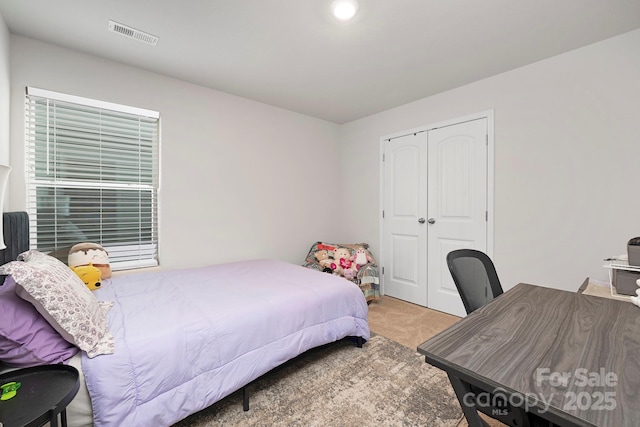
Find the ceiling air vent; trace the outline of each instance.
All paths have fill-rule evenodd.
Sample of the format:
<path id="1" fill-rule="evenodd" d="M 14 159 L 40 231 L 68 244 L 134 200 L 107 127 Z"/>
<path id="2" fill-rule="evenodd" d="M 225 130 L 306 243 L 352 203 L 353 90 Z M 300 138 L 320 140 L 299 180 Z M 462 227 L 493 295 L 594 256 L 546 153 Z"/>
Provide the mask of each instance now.
<path id="1" fill-rule="evenodd" d="M 155 46 L 158 42 L 159 38 L 153 35 L 119 23 L 109 19 L 108 30 L 139 41 L 145 43 Z"/>

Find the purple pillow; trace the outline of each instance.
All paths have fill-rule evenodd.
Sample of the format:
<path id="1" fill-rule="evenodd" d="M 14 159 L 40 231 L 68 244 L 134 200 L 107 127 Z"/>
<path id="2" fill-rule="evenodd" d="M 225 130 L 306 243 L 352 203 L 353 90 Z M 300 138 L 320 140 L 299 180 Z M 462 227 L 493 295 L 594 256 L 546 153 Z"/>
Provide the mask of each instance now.
<path id="1" fill-rule="evenodd" d="M 37 365 L 61 363 L 65 362 L 78 352 L 78 348 L 64 339 L 40 314 L 33 305 L 19 297 L 16 293 L 16 283 L 10 275 L 0 287 L 0 311 L 2 318 L 0 325 L 0 362 L 12 367 L 25 367 Z"/>

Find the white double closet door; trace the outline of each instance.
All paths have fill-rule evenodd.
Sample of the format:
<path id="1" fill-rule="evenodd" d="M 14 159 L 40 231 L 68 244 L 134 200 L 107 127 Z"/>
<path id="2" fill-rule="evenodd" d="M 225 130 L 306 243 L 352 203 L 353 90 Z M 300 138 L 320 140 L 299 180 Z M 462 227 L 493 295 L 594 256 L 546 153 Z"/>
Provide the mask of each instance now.
<path id="1" fill-rule="evenodd" d="M 383 140 L 383 217 L 382 221 L 383 283 L 385 294 L 423 306 L 463 317 L 466 313 L 446 263 L 446 253 L 459 248 L 472 248 L 487 252 L 488 212 L 488 119 L 485 117 Z"/>

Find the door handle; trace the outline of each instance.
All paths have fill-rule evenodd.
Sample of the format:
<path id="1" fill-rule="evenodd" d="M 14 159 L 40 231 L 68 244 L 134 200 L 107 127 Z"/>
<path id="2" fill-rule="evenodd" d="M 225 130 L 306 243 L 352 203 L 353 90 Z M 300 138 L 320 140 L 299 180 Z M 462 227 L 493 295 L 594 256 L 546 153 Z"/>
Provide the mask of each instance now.
<path id="1" fill-rule="evenodd" d="M 429 224 L 434 224 L 436 222 L 435 218 L 429 218 L 428 221 Z"/>
<path id="2" fill-rule="evenodd" d="M 418 221 L 420 224 L 424 224 L 426 220 L 424 219 L 426 218 L 419 218 Z"/>

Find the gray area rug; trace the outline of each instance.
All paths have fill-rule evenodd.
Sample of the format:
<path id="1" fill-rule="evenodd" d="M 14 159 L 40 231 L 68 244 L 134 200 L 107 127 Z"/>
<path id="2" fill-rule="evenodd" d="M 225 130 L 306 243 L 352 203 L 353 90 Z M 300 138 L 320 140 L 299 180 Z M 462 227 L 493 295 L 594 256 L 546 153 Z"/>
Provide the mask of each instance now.
<path id="1" fill-rule="evenodd" d="M 250 409 L 247 413 L 242 410 L 242 392 L 236 392 L 206 409 L 178 423 L 175 427 L 202 426 L 405 426 L 452 427 L 457 425 L 462 416 L 462 412 L 446 375 L 441 371 L 425 363 L 424 357 L 412 350 L 377 334 L 360 349 L 346 340 L 311 350 L 260 378 L 249 386 L 250 400 Z"/>

